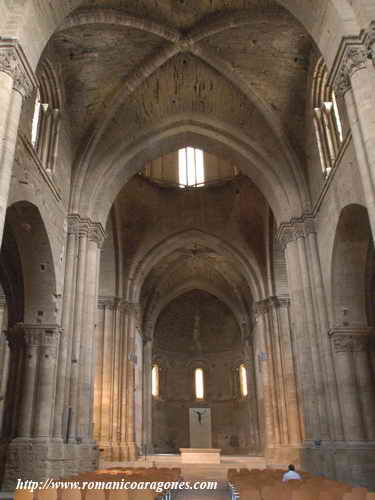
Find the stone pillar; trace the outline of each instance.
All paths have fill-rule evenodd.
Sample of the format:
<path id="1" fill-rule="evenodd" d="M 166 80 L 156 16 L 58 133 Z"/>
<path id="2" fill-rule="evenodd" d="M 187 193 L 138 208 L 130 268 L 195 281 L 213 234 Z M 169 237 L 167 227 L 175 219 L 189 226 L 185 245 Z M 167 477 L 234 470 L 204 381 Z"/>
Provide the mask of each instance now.
<path id="1" fill-rule="evenodd" d="M 291 306 L 291 314 L 294 352 L 296 361 L 298 396 L 303 415 L 304 440 L 313 440 L 320 439 L 321 432 L 320 423 L 320 396 L 317 389 L 316 377 L 315 354 L 312 345 L 314 341 L 312 329 L 312 311 L 311 296 L 306 289 L 308 285 L 305 268 L 306 264 L 305 248 L 298 241 L 301 235 L 292 224 L 283 226 L 279 236 L 285 250 Z"/>
<path id="2" fill-rule="evenodd" d="M 283 463 L 287 461 L 299 461 L 299 451 L 302 441 L 302 435 L 301 418 L 298 400 L 294 362 L 293 343 L 290 330 L 289 301 L 288 297 L 272 297 L 257 303 L 257 325 L 255 336 L 258 362 L 261 367 L 261 374 L 264 386 L 262 390 L 264 397 L 264 416 L 267 454 L 267 458 L 270 463 Z M 260 341 L 259 334 L 264 330 L 264 342 Z M 261 328 L 258 331 L 258 324 Z"/>
<path id="3" fill-rule="evenodd" d="M 18 335 L 23 338 L 24 346 L 23 352 L 24 356 L 20 406 L 17 430 L 17 438 L 51 438 L 51 428 L 55 397 L 56 369 L 56 361 L 60 332 L 60 328 L 56 325 L 28 325 L 20 324 L 16 327 L 19 329 Z"/>
<path id="4" fill-rule="evenodd" d="M 53 413 L 55 400 L 57 353 L 61 328 L 57 325 L 48 325 L 36 324 L 30 325 L 18 324 L 9 332 L 8 337 L 14 356 L 14 381 L 12 389 L 15 395 L 14 402 L 11 409 L 11 416 L 17 425 L 11 431 L 12 440 L 8 449 L 4 478 L 4 489 L 13 489 L 18 478 L 40 480 L 48 476 L 56 466 L 51 456 Z M 59 472 L 63 470 L 59 463 Z"/>
<path id="5" fill-rule="evenodd" d="M 2 241 L 11 178 L 12 172 L 20 117 L 23 98 L 30 96 L 38 84 L 32 70 L 20 46 L 16 40 L 1 39 L 0 42 L 0 100 L 2 108 L 0 119 L 0 241 Z"/>
<path id="6" fill-rule="evenodd" d="M 146 456 L 153 453 L 152 428 L 152 354 L 153 344 L 151 336 L 145 335 L 143 343 L 143 415 L 144 429 L 143 441 L 145 448 L 144 452 Z"/>
<path id="7" fill-rule="evenodd" d="M 340 327 L 331 330 L 330 334 L 334 352 L 337 375 L 340 381 L 339 390 L 339 398 L 343 419 L 344 435 L 346 441 L 374 440 L 375 416 L 375 400 L 374 381 L 371 368 L 369 346 L 370 334 L 373 333 L 371 328 Z"/>
<path id="8" fill-rule="evenodd" d="M 125 334 L 127 339 L 127 400 L 126 423 L 126 436 L 128 455 L 128 460 L 132 461 L 136 459 L 137 455 L 137 449 L 135 435 L 135 421 L 134 423 L 135 413 L 134 409 L 135 401 L 135 366 L 137 362 L 137 358 L 135 352 L 135 339 L 136 331 L 140 326 L 140 312 L 139 305 L 134 303 L 126 303 L 126 330 Z"/>
<path id="9" fill-rule="evenodd" d="M 368 57 L 368 51 L 364 45 L 348 45 L 341 60 L 341 65 L 334 81 L 335 88 L 338 95 L 344 95 L 360 173 L 373 236 L 375 235 L 375 119 L 374 109 L 375 105 L 375 92 L 373 68 Z"/>
<path id="10" fill-rule="evenodd" d="M 71 357 L 72 339 L 73 320 L 74 316 L 75 288 L 76 265 L 77 261 L 79 226 L 79 215 L 68 216 L 66 253 L 65 264 L 65 277 L 64 286 L 65 292 L 63 296 L 62 313 L 62 329 L 59 352 L 57 375 L 56 398 L 56 403 L 54 415 L 54 438 L 60 440 L 65 439 L 67 430 L 64 427 L 63 416 L 65 411 L 65 420 L 68 417 L 67 412 L 69 406 L 68 393 L 69 386 L 68 382 L 69 378 L 70 365 L 69 358 Z"/>
<path id="11" fill-rule="evenodd" d="M 3 419 L 6 401 L 6 396 L 8 380 L 9 369 L 10 359 L 10 352 L 8 344 L 6 338 L 5 332 L 7 324 L 7 309 L 6 300 L 5 296 L 1 295 L 0 298 L 0 439 L 2 436 Z"/>
<path id="12" fill-rule="evenodd" d="M 25 346 L 23 329 L 16 325 L 6 330 L 6 336 L 9 346 L 9 364 L 8 381 L 6 391 L 6 407 L 3 416 L 3 424 L 2 431 L 4 437 L 15 437 L 17 434 L 17 426 L 19 414 L 18 410 L 21 393 L 22 376 L 23 372 L 24 350 Z"/>
<path id="13" fill-rule="evenodd" d="M 92 441 L 93 422 L 92 418 L 93 394 L 95 375 L 95 351 L 94 347 L 95 335 L 95 322 L 97 307 L 97 291 L 98 271 L 99 261 L 98 257 L 103 240 L 103 235 L 99 226 L 91 224 L 88 235 L 86 255 L 86 262 L 84 294 L 84 304 L 82 316 L 80 342 L 79 365 L 79 385 L 77 405 L 78 429 L 78 435 L 84 443 Z"/>
<path id="14" fill-rule="evenodd" d="M 268 449 L 271 449 L 274 445 L 276 440 L 274 422 L 275 418 L 274 409 L 272 402 L 271 387 L 273 381 L 270 376 L 269 365 L 272 361 L 270 358 L 271 354 L 267 352 L 266 341 L 266 333 L 267 325 L 266 320 L 267 308 L 263 300 L 256 304 L 255 315 L 256 313 L 256 321 L 253 333 L 254 343 L 254 353 L 256 358 L 257 368 L 257 383 L 259 403 L 259 422 L 263 423 L 261 431 L 261 441 L 266 454 Z"/>
<path id="15" fill-rule="evenodd" d="M 322 363 L 328 415 L 329 434 L 331 439 L 338 440 L 343 440 L 343 433 L 342 422 L 338 398 L 337 382 L 332 353 L 331 345 L 327 333 L 329 329 L 329 323 L 326 296 L 324 288 L 322 271 L 317 241 L 317 238 L 314 221 L 308 218 L 305 222 L 306 244 L 309 250 L 310 262 L 309 266 L 312 278 L 313 295 L 315 299 L 317 318 L 317 340 Z"/>
<path id="16" fill-rule="evenodd" d="M 79 434 L 78 423 L 79 368 L 81 347 L 81 336 L 84 323 L 83 312 L 85 295 L 86 273 L 87 239 L 88 241 L 89 224 L 89 220 L 79 220 L 78 227 L 78 248 L 76 276 L 74 277 L 73 286 L 75 290 L 74 316 L 73 319 L 71 343 L 71 358 L 69 392 L 69 407 L 71 410 L 71 424 L 69 432 L 69 441 L 73 443 L 80 442 L 82 438 Z M 64 294 L 70 293 L 68 289 L 64 289 Z"/>
<path id="17" fill-rule="evenodd" d="M 117 374 L 114 373 L 115 334 L 115 310 L 117 299 L 114 297 L 99 297 L 98 306 L 98 312 L 100 317 L 97 329 L 97 345 L 96 350 L 97 354 L 94 407 L 95 411 L 94 416 L 95 427 L 96 431 L 95 436 L 98 439 L 100 448 L 105 450 L 102 458 L 108 460 L 112 460 L 113 430 L 112 422 L 113 414 L 113 398 L 114 378 Z"/>

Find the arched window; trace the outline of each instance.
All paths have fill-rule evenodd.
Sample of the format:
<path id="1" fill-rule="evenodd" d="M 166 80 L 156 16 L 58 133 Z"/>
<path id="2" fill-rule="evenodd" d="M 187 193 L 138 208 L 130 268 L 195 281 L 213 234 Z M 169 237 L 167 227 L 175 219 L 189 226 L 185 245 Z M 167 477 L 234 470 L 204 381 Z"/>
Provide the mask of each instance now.
<path id="1" fill-rule="evenodd" d="M 37 74 L 40 86 L 36 98 L 32 125 L 31 142 L 44 168 L 50 173 L 54 172 L 58 155 L 58 146 L 60 122 L 60 113 L 62 100 L 57 75 L 49 61 L 45 59 L 38 69 Z"/>
<path id="2" fill-rule="evenodd" d="M 193 186 L 197 187 L 203 185 L 205 180 L 204 163 L 204 153 L 202 150 L 191 147 L 185 147 L 187 148 L 180 149 L 178 153 L 179 182 L 179 183 L 182 188 L 188 186 L 193 187 Z"/>
<path id="3" fill-rule="evenodd" d="M 37 90 L 36 98 L 35 100 L 33 117 L 32 121 L 31 142 L 35 149 L 35 147 L 37 142 L 39 129 L 40 120 L 41 112 L 40 91 L 38 90 Z"/>
<path id="4" fill-rule="evenodd" d="M 205 396 L 204 379 L 204 372 L 202 368 L 196 368 L 195 371 L 195 396 L 197 400 L 203 400 Z"/>
<path id="5" fill-rule="evenodd" d="M 328 176 L 334 165 L 343 140 L 343 129 L 335 93 L 333 89 L 328 84 L 328 71 L 323 59 L 324 58 L 320 58 L 316 66 L 313 83 L 312 94 L 312 102 L 314 113 L 314 127 L 321 164 L 324 175 Z"/>
<path id="6" fill-rule="evenodd" d="M 155 397 L 159 397 L 160 393 L 160 369 L 158 365 L 154 363 L 152 370 L 152 396 Z"/>
<path id="7" fill-rule="evenodd" d="M 240 390 L 241 396 L 244 397 L 248 396 L 248 391 L 247 374 L 247 370 L 244 364 L 241 364 L 239 368 L 239 374 Z"/>

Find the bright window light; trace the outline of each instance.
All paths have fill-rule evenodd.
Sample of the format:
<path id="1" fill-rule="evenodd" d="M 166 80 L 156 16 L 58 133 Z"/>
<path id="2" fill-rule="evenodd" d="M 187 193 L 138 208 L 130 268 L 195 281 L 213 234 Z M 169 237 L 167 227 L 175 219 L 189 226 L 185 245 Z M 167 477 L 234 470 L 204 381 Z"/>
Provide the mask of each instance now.
<path id="1" fill-rule="evenodd" d="M 239 373 L 240 377 L 240 381 L 241 395 L 245 398 L 248 394 L 247 375 L 247 371 L 245 366 L 241 364 Z"/>
<path id="2" fill-rule="evenodd" d="M 334 91 L 332 91 L 332 96 L 333 108 L 336 124 L 337 129 L 340 141 L 341 143 L 343 140 L 343 132 L 341 120 L 337 103 L 336 96 Z"/>
<path id="3" fill-rule="evenodd" d="M 40 120 L 41 111 L 40 94 L 38 90 L 37 94 L 34 107 L 34 111 L 32 123 L 31 142 L 33 146 L 35 146 L 37 141 L 38 135 L 39 124 Z"/>
<path id="4" fill-rule="evenodd" d="M 187 148 L 180 149 L 178 153 L 179 169 L 179 182 L 182 187 L 189 186 L 197 186 L 203 184 L 205 180 L 204 171 L 204 155 L 203 151 L 192 147 L 185 147 Z"/>
<path id="5" fill-rule="evenodd" d="M 204 376 L 203 369 L 198 367 L 195 371 L 195 387 L 196 399 L 199 400 L 203 400 L 204 398 Z"/>
<path id="6" fill-rule="evenodd" d="M 159 396 L 159 367 L 158 365 L 154 365 L 152 369 L 152 396 L 157 397 Z"/>

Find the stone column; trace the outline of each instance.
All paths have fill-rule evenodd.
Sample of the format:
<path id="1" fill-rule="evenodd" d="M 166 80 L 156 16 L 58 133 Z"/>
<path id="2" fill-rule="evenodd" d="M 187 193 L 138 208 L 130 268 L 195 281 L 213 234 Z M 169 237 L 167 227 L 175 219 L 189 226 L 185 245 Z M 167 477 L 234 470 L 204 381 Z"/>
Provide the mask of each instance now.
<path id="1" fill-rule="evenodd" d="M 17 438 L 51 438 L 52 421 L 55 399 L 56 369 L 56 358 L 60 334 L 60 328 L 56 325 L 29 325 L 19 324 L 18 329 L 23 332 L 24 346 L 23 377 L 22 376 L 20 407 L 17 431 Z"/>
<path id="2" fill-rule="evenodd" d="M 6 411 L 3 416 L 3 437 L 13 437 L 17 435 L 17 427 L 19 415 L 19 402 L 21 394 L 21 387 L 23 370 L 24 352 L 25 345 L 24 338 L 24 331 L 17 325 L 6 330 L 6 336 L 9 346 L 9 369 L 8 382 L 6 390 L 6 396 L 7 400 Z"/>
<path id="3" fill-rule="evenodd" d="M 71 357 L 72 335 L 75 295 L 75 282 L 79 228 L 79 215 L 68 216 L 67 227 L 67 236 L 65 266 L 65 270 L 64 291 L 62 309 L 62 329 L 60 343 L 57 373 L 56 402 L 54 416 L 54 435 L 55 439 L 61 440 L 66 438 L 63 419 L 65 414 L 65 420 L 68 416 L 67 414 L 69 403 L 67 399 L 67 395 L 70 366 L 69 358 Z"/>
<path id="4" fill-rule="evenodd" d="M 97 353 L 97 373 L 95 381 L 96 388 L 95 393 L 95 401 L 94 408 L 96 409 L 95 420 L 95 424 L 98 429 L 97 434 L 100 446 L 105 450 L 104 457 L 108 460 L 112 460 L 112 431 L 113 397 L 114 371 L 113 361 L 115 346 L 115 315 L 116 297 L 100 297 L 98 302 L 99 312 L 102 318 L 101 329 L 98 336 Z"/>
<path id="5" fill-rule="evenodd" d="M 144 433 L 143 440 L 145 447 L 144 451 L 147 456 L 153 453 L 152 430 L 152 355 L 153 343 L 150 335 L 144 336 L 143 349 L 143 387 L 144 391 L 143 398 L 143 404 L 144 412 L 143 410 Z"/>
<path id="6" fill-rule="evenodd" d="M 283 226 L 279 236 L 285 250 L 291 306 L 292 330 L 294 352 L 296 360 L 298 396 L 303 415 L 304 440 L 311 440 L 320 439 L 320 428 L 319 397 L 316 384 L 312 348 L 314 340 L 311 336 L 312 325 L 310 295 L 306 295 L 307 280 L 306 275 L 306 269 L 302 269 L 306 264 L 305 250 L 298 241 L 301 235 L 296 230 L 293 224 Z"/>
<path id="7" fill-rule="evenodd" d="M 331 330 L 330 334 L 334 352 L 337 375 L 340 381 L 339 390 L 339 398 L 342 413 L 345 441 L 374 440 L 375 412 L 375 400 L 374 383 L 369 354 L 369 338 L 372 328 L 339 327 Z"/>
<path id="8" fill-rule="evenodd" d="M 20 46 L 16 40 L 1 39 L 0 42 L 0 99 L 2 110 L 0 117 L 0 241 L 2 241 L 11 178 L 12 172 L 20 117 L 23 98 L 30 96 L 38 84 L 32 70 Z"/>
<path id="9" fill-rule="evenodd" d="M 95 322 L 97 306 L 97 291 L 98 269 L 99 261 L 98 257 L 103 241 L 103 234 L 99 225 L 91 224 L 88 235 L 87 249 L 86 254 L 86 264 L 84 294 L 84 303 L 81 327 L 79 362 L 79 385 L 77 405 L 78 411 L 78 427 L 79 437 L 84 441 L 88 442 L 92 441 L 92 433 L 93 429 L 92 424 L 93 388 L 95 377 L 95 352 L 94 348 L 95 334 Z"/>
<path id="10" fill-rule="evenodd" d="M 76 267 L 76 275 L 74 278 L 73 286 L 75 289 L 75 295 L 74 312 L 71 339 L 71 359 L 69 389 L 69 407 L 71 410 L 71 424 L 69 432 L 69 441 L 76 444 L 77 440 L 81 441 L 81 436 L 79 435 L 78 422 L 79 373 L 80 354 L 81 348 L 81 337 L 84 324 L 83 312 L 84 306 L 86 278 L 86 266 L 87 246 L 89 227 L 89 221 L 80 219 L 78 225 L 78 251 Z M 64 294 L 70 293 L 68 289 L 64 289 Z"/>
<path id="11" fill-rule="evenodd" d="M 290 327 L 290 313 L 289 315 L 290 302 L 289 298 L 277 297 L 272 300 L 273 309 L 273 313 L 278 326 L 278 340 L 280 347 L 280 377 L 284 386 L 284 393 L 286 412 L 287 439 L 286 444 L 295 445 L 300 444 L 302 440 L 301 423 L 301 419 L 299 410 L 295 371 L 293 355 L 293 348 Z"/>
<path id="12" fill-rule="evenodd" d="M 10 358 L 10 352 L 8 344 L 6 338 L 5 334 L 7 319 L 7 309 L 6 300 L 5 296 L 1 295 L 0 298 L 0 439 L 2 435 L 3 418 L 6 400 L 6 395 L 8 379 L 9 368 Z"/>
<path id="13" fill-rule="evenodd" d="M 368 57 L 368 51 L 364 45 L 349 45 L 346 49 L 342 58 L 340 68 L 334 81 L 335 88 L 338 95 L 344 95 L 360 173 L 373 236 L 375 235 L 375 119 L 374 109 L 375 105 L 375 96 L 373 68 Z"/>
<path id="14" fill-rule="evenodd" d="M 276 439 L 275 430 L 275 410 L 272 403 L 271 386 L 273 382 L 270 376 L 269 365 L 272 361 L 270 358 L 271 354 L 267 352 L 266 341 L 266 333 L 267 325 L 266 320 L 267 308 L 263 300 L 256 304 L 255 315 L 256 313 L 256 322 L 253 334 L 254 340 L 254 353 L 256 357 L 257 369 L 258 375 L 257 379 L 258 383 L 258 397 L 263 397 L 263 405 L 259 404 L 259 421 L 263 423 L 263 432 L 261 432 L 261 440 L 266 450 L 273 447 Z"/>
<path id="15" fill-rule="evenodd" d="M 136 330 L 140 325 L 140 314 L 139 305 L 134 303 L 127 303 L 126 308 L 126 313 L 128 317 L 126 334 L 128 347 L 127 352 L 127 413 L 126 432 L 128 455 L 128 459 L 132 461 L 136 459 L 137 455 L 137 449 L 135 435 L 135 424 L 134 420 L 135 416 L 134 408 L 135 388 L 135 366 L 137 362 L 137 358 L 135 352 L 135 340 Z"/>
<path id="16" fill-rule="evenodd" d="M 317 340 L 323 369 L 325 390 L 328 415 L 329 434 L 331 439 L 338 440 L 343 440 L 343 430 L 338 398 L 337 382 L 335 372 L 331 346 L 327 333 L 329 329 L 329 324 L 326 295 L 324 288 L 322 270 L 321 266 L 314 220 L 308 218 L 305 223 L 306 244 L 309 250 L 310 261 L 309 268 L 312 276 L 313 294 L 315 299 L 317 322 Z"/>

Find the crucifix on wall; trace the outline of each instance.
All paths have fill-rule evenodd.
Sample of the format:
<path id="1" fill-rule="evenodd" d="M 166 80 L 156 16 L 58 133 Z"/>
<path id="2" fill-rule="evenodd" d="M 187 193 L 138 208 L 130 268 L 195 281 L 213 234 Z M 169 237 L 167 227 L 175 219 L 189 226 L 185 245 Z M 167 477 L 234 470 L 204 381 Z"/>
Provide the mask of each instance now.
<path id="1" fill-rule="evenodd" d="M 211 425 L 211 408 L 190 408 L 190 448 L 212 448 Z"/>

